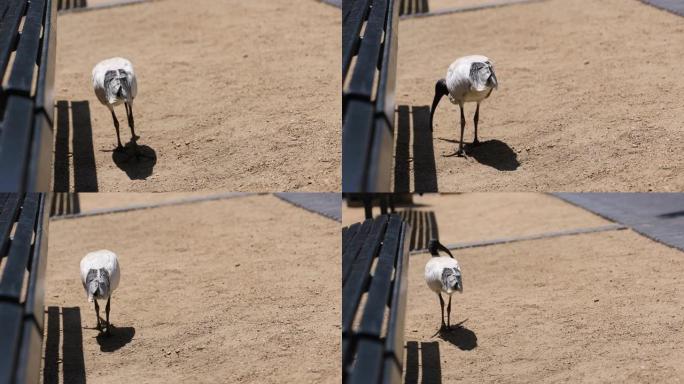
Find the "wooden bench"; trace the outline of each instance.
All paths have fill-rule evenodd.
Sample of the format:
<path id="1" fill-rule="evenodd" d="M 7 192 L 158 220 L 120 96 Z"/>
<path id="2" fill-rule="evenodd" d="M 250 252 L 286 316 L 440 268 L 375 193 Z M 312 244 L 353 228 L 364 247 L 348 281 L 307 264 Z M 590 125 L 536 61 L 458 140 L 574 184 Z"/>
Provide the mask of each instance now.
<path id="1" fill-rule="evenodd" d="M 393 130 L 395 107 L 395 93 L 398 41 L 397 37 L 399 17 L 398 13 L 400 0 L 351 0 L 343 2 L 342 55 L 343 79 L 343 123 L 342 156 L 343 192 L 391 192 L 391 174 L 393 154 Z"/>
<path id="2" fill-rule="evenodd" d="M 410 231 L 409 226 L 397 215 L 389 214 L 366 220 L 343 229 L 342 289 L 343 383 L 399 383 L 402 379 L 404 348 L 404 325 L 406 309 L 409 242 L 407 235 Z M 360 305 L 365 294 L 365 305 Z"/>
<path id="3" fill-rule="evenodd" d="M 47 235 L 49 209 L 45 209 L 50 198 L 45 194 L 33 193 L 26 194 L 2 193 L 0 197 L 0 257 L 3 267 L 0 277 L 0 384 L 19 383 L 38 383 L 40 376 L 44 323 L 44 282 L 47 253 Z"/>
<path id="4" fill-rule="evenodd" d="M 0 2 L 0 73 L 7 81 L 0 91 L 0 190 L 17 192 L 30 191 L 48 191 L 50 182 L 53 140 L 53 94 L 56 46 L 56 2 L 52 0 L 15 0 Z"/>

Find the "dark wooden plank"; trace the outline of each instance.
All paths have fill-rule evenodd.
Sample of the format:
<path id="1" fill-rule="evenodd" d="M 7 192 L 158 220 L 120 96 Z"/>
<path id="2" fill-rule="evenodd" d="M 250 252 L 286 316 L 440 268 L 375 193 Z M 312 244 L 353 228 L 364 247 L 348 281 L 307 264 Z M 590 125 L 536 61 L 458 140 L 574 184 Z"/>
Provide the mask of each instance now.
<path id="1" fill-rule="evenodd" d="M 359 254 L 354 261 L 350 275 L 343 287 L 342 306 L 342 320 L 343 332 L 351 330 L 352 323 L 362 295 L 370 278 L 369 274 L 373 259 L 377 254 L 387 223 L 387 216 L 380 216 L 373 221 L 373 226 L 369 234 L 366 238 Z"/>
<path id="2" fill-rule="evenodd" d="M 34 108 L 33 100 L 14 95 L 8 97 L 2 128 L 0 132 L 0 190 L 8 191 L 21 192 L 25 191 L 25 186 L 26 170 L 28 166 L 27 154 L 31 145 L 30 141 L 31 137 Z"/>
<path id="3" fill-rule="evenodd" d="M 410 225 L 403 223 L 398 248 L 399 255 L 396 266 L 394 284 L 394 289 L 392 295 L 385 347 L 385 367 L 384 371 L 390 372 L 394 369 L 398 368 L 399 372 L 403 371 L 404 336 L 408 281 L 407 275 L 409 266 L 409 245 L 406 236 L 410 230 Z"/>
<path id="4" fill-rule="evenodd" d="M 382 365 L 384 350 L 382 340 L 364 339 L 359 340 L 358 347 L 358 355 L 355 363 L 356 365 L 349 376 L 348 383 L 353 384 L 378 383 L 382 374 Z"/>
<path id="5" fill-rule="evenodd" d="M 369 13 L 371 0 L 354 0 L 352 4 L 345 10 L 345 6 L 350 0 L 343 0 L 343 16 L 342 39 L 342 69 L 343 79 L 346 79 L 352 59 L 356 54 L 357 48 L 361 38 L 360 33 L 364 21 Z"/>
<path id="6" fill-rule="evenodd" d="M 343 192 L 366 192 L 365 183 L 367 172 L 367 167 L 373 134 L 372 129 L 369 129 L 373 123 L 373 116 L 374 112 L 372 104 L 358 100 L 348 100 L 347 111 L 344 116 L 345 120 L 343 124 L 342 150 L 343 154 L 342 160 L 343 186 Z"/>
<path id="7" fill-rule="evenodd" d="M 351 268 L 365 241 L 365 239 L 373 226 L 373 219 L 369 219 L 364 221 L 354 237 L 348 244 L 346 247 L 343 247 L 343 269 L 342 284 L 344 286 L 351 273 Z"/>
<path id="8" fill-rule="evenodd" d="M 363 37 L 360 45 L 356 63 L 348 89 L 347 93 L 355 97 L 370 101 L 373 91 L 375 72 L 382 48 L 382 40 L 387 10 L 387 0 L 374 0 L 370 13 L 367 19 Z"/>
<path id="9" fill-rule="evenodd" d="M 13 383 L 12 376 L 18 355 L 17 352 L 21 338 L 21 329 L 23 312 L 22 308 L 19 304 L 0 301 L 0 384 L 8 384 Z"/>
<path id="10" fill-rule="evenodd" d="M 53 136 L 52 125 L 44 114 L 36 114 L 34 122 L 31 146 L 29 157 L 27 174 L 26 179 L 26 190 L 33 192 L 50 192 L 51 168 L 53 149 Z"/>
<path id="11" fill-rule="evenodd" d="M 48 246 L 47 242 L 48 236 L 49 200 L 46 194 L 33 194 L 38 200 L 38 205 L 36 215 L 35 239 L 32 254 L 32 258 L 29 277 L 28 290 L 25 306 L 25 310 L 27 318 L 31 318 L 36 325 L 41 335 L 43 334 L 44 322 L 44 303 L 45 281 L 45 275 L 48 253 Z"/>
<path id="12" fill-rule="evenodd" d="M 361 227 L 361 223 L 356 223 L 348 227 L 343 228 L 343 233 L 342 246 L 343 252 L 350 243 L 351 241 L 358 232 Z"/>
<path id="13" fill-rule="evenodd" d="M 32 95 L 32 87 L 34 75 L 34 70 L 40 48 L 40 42 L 43 17 L 45 4 L 45 0 L 30 0 L 21 35 L 16 52 L 12 70 L 7 86 L 7 90 L 28 97 Z"/>
<path id="14" fill-rule="evenodd" d="M 361 321 L 359 332 L 365 336 L 371 336 L 380 338 L 386 305 L 389 301 L 390 294 L 392 286 L 392 278 L 402 222 L 401 218 L 395 215 L 391 215 L 386 229 L 371 283 L 368 291 L 368 295 Z"/>
<path id="15" fill-rule="evenodd" d="M 39 198 L 37 194 L 29 194 L 23 201 L 21 212 L 9 251 L 8 257 L 0 284 L 0 297 L 4 300 L 12 300 L 18 303 L 22 301 L 21 295 L 24 279 L 24 273 L 27 269 L 30 261 L 33 235 L 35 223 L 36 223 Z"/>
<path id="16" fill-rule="evenodd" d="M 36 108 L 46 115 L 51 127 L 54 120 L 54 88 L 56 64 L 56 50 L 57 25 L 56 21 L 57 17 L 56 4 L 55 0 L 47 0 L 46 5 L 46 10 L 38 75 L 35 98 L 36 104 Z"/>
<path id="17" fill-rule="evenodd" d="M 40 373 L 42 353 L 42 333 L 40 333 L 34 323 L 30 320 L 24 320 L 22 332 L 22 336 L 18 353 L 18 362 L 15 374 L 15 383 L 38 383 L 40 378 Z"/>
<path id="18" fill-rule="evenodd" d="M 9 194 L 0 214 L 0 259 L 6 254 L 10 241 L 10 234 L 14 223 L 19 213 L 21 197 L 19 194 Z"/>
<path id="19" fill-rule="evenodd" d="M 378 91 L 376 96 L 377 104 L 376 111 L 383 114 L 389 127 L 394 127 L 395 105 L 395 94 L 397 63 L 398 45 L 398 26 L 399 22 L 398 7 L 398 0 L 389 0 L 386 23 L 388 27 L 385 31 L 385 41 L 382 54 L 383 60 L 381 67 L 378 83 Z"/>
<path id="20" fill-rule="evenodd" d="M 13 1 L 4 1 L 1 3 L 5 3 L 4 16 L 0 25 L 0 73 L 5 73 L 8 67 L 10 55 L 14 50 L 17 40 L 20 21 L 25 12 L 27 1 L 25 0 L 17 0 Z"/>

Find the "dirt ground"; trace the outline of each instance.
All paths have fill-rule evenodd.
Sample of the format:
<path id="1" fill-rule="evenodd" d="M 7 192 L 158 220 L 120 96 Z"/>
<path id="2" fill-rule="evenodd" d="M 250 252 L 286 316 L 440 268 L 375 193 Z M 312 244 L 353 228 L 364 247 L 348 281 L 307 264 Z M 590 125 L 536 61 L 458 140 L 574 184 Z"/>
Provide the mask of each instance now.
<path id="1" fill-rule="evenodd" d="M 500 3 L 505 3 L 509 0 L 428 0 L 429 10 L 432 12 L 448 9 L 458 8 L 465 7 L 480 6 L 493 4 Z"/>
<path id="2" fill-rule="evenodd" d="M 681 288 L 684 258 L 681 252 L 653 242 L 631 231 L 614 231 L 463 250 L 454 254 L 462 265 L 464 277 L 464 293 L 453 297 L 452 323 L 463 323 L 461 328 L 433 337 L 439 326 L 440 307 L 436 295 L 425 286 L 422 270 L 430 255 L 422 254 L 411 258 L 406 330 L 407 340 L 421 346 L 432 343 L 432 353 L 419 359 L 427 369 L 423 372 L 415 364 L 405 367 L 410 378 L 418 371 L 432 375 L 439 369 L 443 382 L 497 382 L 518 383 L 541 382 L 578 382 L 595 383 L 618 382 L 678 382 L 684 375 L 683 360 L 684 293 Z"/>
<path id="3" fill-rule="evenodd" d="M 181 382 L 252 383 L 338 382 L 340 373 L 339 310 L 339 224 L 286 203 L 269 194 L 234 199 L 51 222 L 47 272 L 46 307 L 59 307 L 66 313 L 73 307 L 81 316 L 75 327 L 63 318 L 64 338 L 73 341 L 63 346 L 65 353 L 44 364 L 61 372 L 48 372 L 48 376 L 80 380 L 78 373 L 84 371 L 88 382 L 115 383 L 130 381 L 157 383 Z M 87 252 L 102 248 L 111 249 L 119 255 L 122 273 L 120 285 L 112 297 L 111 320 L 115 327 L 110 338 L 96 337 L 94 307 L 88 304 L 79 279 L 78 262 Z M 81 344 L 84 363 L 79 367 L 77 350 Z M 74 338 L 73 333 L 80 331 L 83 339 Z M 97 194 L 90 199 L 106 198 Z M 153 202 L 159 197 L 148 195 Z"/>
<path id="4" fill-rule="evenodd" d="M 684 324 L 684 292 L 681 288 L 684 269 L 684 254 L 639 235 L 629 229 L 521 242 L 455 251 L 463 272 L 464 293 L 453 296 L 452 324 L 463 323 L 460 328 L 438 335 L 440 307 L 436 296 L 424 283 L 424 267 L 430 256 L 426 254 L 413 255 L 410 259 L 406 328 L 405 383 L 499 382 L 514 383 L 545 382 L 680 382 L 684 369 L 680 362 L 684 357 L 682 328 Z M 606 225 L 607 221 L 552 196 L 533 193 L 475 193 L 455 195 L 415 197 L 416 209 L 435 210 L 442 243 L 451 243 L 536 234 L 567 229 Z M 348 225 L 363 215 L 362 210 L 345 207 L 343 211 L 344 224 Z"/>
<path id="5" fill-rule="evenodd" d="M 410 159 L 397 159 L 397 166 L 420 170 L 418 183 L 411 177 L 410 190 L 428 190 L 436 185 L 439 191 L 548 190 L 599 191 L 675 191 L 684 189 L 684 155 L 680 150 L 684 134 L 684 108 L 680 102 L 684 94 L 684 82 L 672 76 L 681 66 L 680 58 L 684 55 L 684 31 L 681 18 L 634 0 L 550 0 L 541 2 L 435 17 L 401 20 L 399 35 L 397 105 L 413 107 L 414 113 L 403 118 L 411 126 L 410 141 L 418 138 L 411 147 Z M 494 61 L 500 86 L 481 106 L 479 133 L 482 146 L 471 150 L 467 158 L 442 156 L 455 152 L 459 137 L 458 108 L 444 99 L 436 112 L 434 138 L 429 137 L 428 118 L 436 80 L 445 76 L 448 65 L 459 56 L 476 53 L 486 55 Z M 466 105 L 466 143 L 472 142 L 474 105 Z M 430 168 L 433 151 L 436 165 Z"/>
<path id="6" fill-rule="evenodd" d="M 164 0 L 103 10 L 62 14 L 59 18 L 55 99 L 72 102 L 71 109 L 57 109 L 58 132 L 76 129 L 78 139 L 72 144 L 73 132 L 56 146 L 57 184 L 62 188 L 80 186 L 82 190 L 117 191 L 163 191 L 216 190 L 265 191 L 301 190 L 334 191 L 340 184 L 340 83 L 339 58 L 340 14 L 338 9 L 313 0 L 265 1 Z M 139 91 L 134 106 L 136 129 L 145 158 L 131 158 L 132 150 L 123 155 L 111 153 L 117 142 L 110 112 L 97 101 L 92 90 L 91 69 L 98 61 L 113 56 L 127 57 L 133 62 L 137 74 Z M 117 111 L 124 143 L 130 138 L 123 107 Z M 87 136 L 92 128 L 92 142 Z"/>
<path id="7" fill-rule="evenodd" d="M 468 193 L 464 194 L 429 194 L 413 196 L 414 207 L 397 207 L 398 210 L 409 208 L 422 210 L 435 211 L 441 241 L 445 244 L 476 241 L 507 237 L 529 236 L 549 232 L 607 225 L 611 222 L 553 196 L 540 193 Z M 343 227 L 364 220 L 364 212 L 362 208 L 348 207 L 345 202 L 343 206 Z M 376 207 L 373 214 L 378 214 L 380 210 Z"/>

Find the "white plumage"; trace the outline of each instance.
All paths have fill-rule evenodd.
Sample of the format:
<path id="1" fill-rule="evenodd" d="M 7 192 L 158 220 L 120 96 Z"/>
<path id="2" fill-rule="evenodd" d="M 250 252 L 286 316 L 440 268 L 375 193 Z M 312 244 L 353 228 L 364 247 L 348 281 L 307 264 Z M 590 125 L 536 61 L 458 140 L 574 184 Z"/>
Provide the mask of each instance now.
<path id="1" fill-rule="evenodd" d="M 119 124 L 114 111 L 114 107 L 123 103 L 125 105 L 128 122 L 132 135 L 131 141 L 134 142 L 137 138 L 134 129 L 134 121 L 132 109 L 134 99 L 137 95 L 137 80 L 131 61 L 118 57 L 102 60 L 93 68 L 92 75 L 93 86 L 97 99 L 110 110 L 116 130 L 118 143 L 117 149 L 123 148 L 120 138 L 119 131 Z"/>
<path id="2" fill-rule="evenodd" d="M 439 80 L 436 84 L 430 119 L 430 127 L 433 128 L 433 119 L 435 110 L 442 96 L 447 95 L 452 103 L 459 105 L 461 114 L 461 136 L 458 150 L 456 154 L 460 156 L 464 154 L 463 149 L 463 137 L 465 125 L 465 119 L 463 107 L 465 102 L 476 102 L 477 106 L 474 118 L 475 138 L 472 145 L 479 145 L 477 132 L 480 103 L 491 95 L 492 91 L 498 87 L 498 83 L 492 62 L 488 57 L 480 55 L 469 55 L 456 60 L 448 67 L 446 78 Z"/>
<path id="3" fill-rule="evenodd" d="M 462 276 L 461 269 L 458 262 L 453 256 L 450 251 L 436 240 L 434 239 L 430 241 L 428 248 L 433 257 L 426 263 L 425 270 L 425 280 L 428 287 L 438 295 L 441 308 L 441 320 L 442 324 L 441 329 L 448 329 L 450 325 L 451 299 L 453 293 L 457 291 L 461 293 L 463 292 Z M 449 301 L 447 309 L 447 323 L 444 322 L 444 301 L 441 295 L 443 292 L 449 296 Z M 439 255 L 439 250 L 447 252 L 449 257 Z"/>
<path id="4" fill-rule="evenodd" d="M 114 291 L 118 287 L 120 279 L 120 269 L 117 256 L 114 252 L 107 250 L 101 250 L 89 253 L 80 261 L 80 270 L 81 280 L 89 302 L 94 301 L 97 319 L 97 328 L 102 329 L 99 313 L 99 305 L 97 299 L 102 300 L 107 299 L 106 310 L 106 323 L 105 330 L 109 332 L 109 317 L 111 296 Z"/>

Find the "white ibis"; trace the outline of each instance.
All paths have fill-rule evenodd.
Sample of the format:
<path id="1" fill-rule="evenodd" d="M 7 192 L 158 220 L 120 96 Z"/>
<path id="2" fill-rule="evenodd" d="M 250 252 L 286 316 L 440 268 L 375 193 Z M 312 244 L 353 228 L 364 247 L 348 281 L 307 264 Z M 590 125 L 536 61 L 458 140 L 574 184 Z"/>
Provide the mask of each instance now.
<path id="1" fill-rule="evenodd" d="M 451 102 L 460 106 L 461 132 L 459 146 L 456 155 L 463 156 L 463 138 L 465 125 L 464 102 L 476 102 L 477 106 L 474 118 L 475 137 L 473 143 L 474 147 L 479 145 L 477 130 L 478 124 L 480 103 L 491 95 L 492 91 L 498 87 L 497 79 L 490 59 L 481 55 L 472 55 L 459 58 L 449 66 L 446 77 L 437 81 L 435 88 L 435 94 L 432 105 L 430 117 L 430 126 L 433 130 L 433 118 L 435 110 L 442 96 L 448 95 Z"/>
<path id="2" fill-rule="evenodd" d="M 112 293 L 118 286 L 120 278 L 120 270 L 117 255 L 109 250 L 98 250 L 100 251 L 90 252 L 81 260 L 80 265 L 81 280 L 90 303 L 94 301 L 97 319 L 97 329 L 109 333 L 109 325 L 110 301 Z M 106 309 L 106 321 L 103 328 L 99 314 L 98 300 L 107 300 Z"/>
<path id="3" fill-rule="evenodd" d="M 133 101 L 137 94 L 137 83 L 136 76 L 130 61 L 121 57 L 116 57 L 101 61 L 93 68 L 92 75 L 93 87 L 98 100 L 110 110 L 116 130 L 118 143 L 117 150 L 122 150 L 123 146 L 120 139 L 119 128 L 119 123 L 114 111 L 114 107 L 124 102 L 133 143 L 138 138 L 135 134 L 132 107 Z"/>
<path id="4" fill-rule="evenodd" d="M 441 330 L 448 329 L 450 325 L 451 299 L 453 293 L 457 291 L 461 293 L 463 292 L 462 276 L 460 267 L 457 261 L 448 249 L 436 240 L 432 239 L 429 243 L 428 248 L 433 257 L 426 263 L 425 270 L 425 280 L 429 288 L 437 294 L 439 298 L 441 309 Z M 449 300 L 447 310 L 447 323 L 444 322 L 444 301 L 441 294 L 443 292 L 449 296 Z M 449 257 L 439 255 L 439 250 L 446 252 Z"/>

